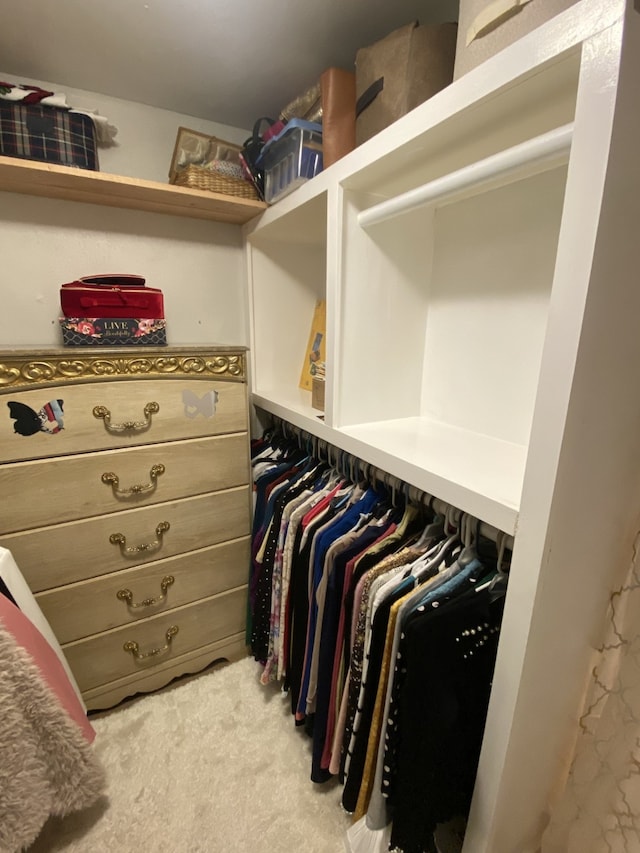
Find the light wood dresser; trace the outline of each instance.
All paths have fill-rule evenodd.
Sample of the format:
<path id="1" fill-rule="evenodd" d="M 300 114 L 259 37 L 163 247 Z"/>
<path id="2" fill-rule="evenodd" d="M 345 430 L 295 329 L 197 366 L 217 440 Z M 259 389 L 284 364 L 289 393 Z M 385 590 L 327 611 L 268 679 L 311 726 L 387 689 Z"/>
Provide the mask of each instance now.
<path id="1" fill-rule="evenodd" d="M 60 642 L 89 709 L 107 708 L 135 693 L 155 690 L 182 673 L 197 671 L 218 658 L 235 659 L 244 655 L 250 523 L 249 455 L 245 349 L 213 346 L 99 349 L 0 350 L 0 489 L 4 499 L 0 516 L 0 544 L 10 549 Z"/>

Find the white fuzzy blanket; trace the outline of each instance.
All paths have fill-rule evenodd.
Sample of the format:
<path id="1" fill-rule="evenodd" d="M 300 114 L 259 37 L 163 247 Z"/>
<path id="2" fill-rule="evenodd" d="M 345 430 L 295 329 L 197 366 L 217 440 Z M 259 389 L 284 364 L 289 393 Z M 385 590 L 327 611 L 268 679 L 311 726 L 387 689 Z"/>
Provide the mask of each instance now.
<path id="1" fill-rule="evenodd" d="M 16 853 L 33 843 L 50 814 L 62 816 L 90 805 L 99 797 L 105 786 L 104 772 L 91 746 L 79 728 L 62 707 L 53 691 L 44 681 L 37 665 L 0 621 L 0 853 Z"/>

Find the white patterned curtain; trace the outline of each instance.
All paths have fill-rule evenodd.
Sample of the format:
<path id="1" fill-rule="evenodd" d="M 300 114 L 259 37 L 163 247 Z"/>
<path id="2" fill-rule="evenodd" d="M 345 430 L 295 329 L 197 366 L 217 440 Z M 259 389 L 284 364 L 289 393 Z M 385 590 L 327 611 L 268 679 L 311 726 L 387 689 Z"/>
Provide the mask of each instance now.
<path id="1" fill-rule="evenodd" d="M 541 853 L 640 853 L 640 559 L 638 555 L 639 538 L 635 543 L 634 558 L 624 586 L 612 593 L 608 611 L 606 635 L 596 657 L 572 764 L 565 788 L 542 840 Z"/>

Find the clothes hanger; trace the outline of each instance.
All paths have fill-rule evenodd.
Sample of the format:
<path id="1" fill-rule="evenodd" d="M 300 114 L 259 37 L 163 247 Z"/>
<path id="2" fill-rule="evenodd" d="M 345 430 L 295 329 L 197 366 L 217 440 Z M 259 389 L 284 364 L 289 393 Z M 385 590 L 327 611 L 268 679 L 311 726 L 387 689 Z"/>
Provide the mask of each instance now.
<path id="1" fill-rule="evenodd" d="M 343 466 L 339 464 L 339 455 L 340 451 L 327 444 L 328 459 L 333 473 L 336 477 L 336 481 L 340 484 L 340 491 L 334 497 L 331 502 L 331 506 L 333 510 L 339 510 L 345 507 L 353 497 L 355 488 L 353 484 L 349 479 L 342 471 Z M 335 449 L 335 459 L 331 460 L 331 449 Z"/>
<path id="2" fill-rule="evenodd" d="M 398 508 L 398 494 L 396 486 L 396 479 L 389 474 L 389 486 L 391 490 L 391 504 L 393 508 Z"/>
<path id="3" fill-rule="evenodd" d="M 429 574 L 433 570 L 434 562 L 439 564 L 454 555 L 456 550 L 461 545 L 460 534 L 456 517 L 457 510 L 447 505 L 442 521 L 442 531 L 443 537 L 436 541 L 432 547 L 413 564 L 411 573 L 418 581 L 422 580 L 425 574 Z M 454 531 L 447 534 L 448 529 Z"/>
<path id="4" fill-rule="evenodd" d="M 462 533 L 462 539 L 464 547 L 457 560 L 461 568 L 464 568 L 474 561 L 479 560 L 476 545 L 479 532 L 480 524 L 479 520 L 465 513 L 462 517 L 461 521 Z"/>
<path id="5" fill-rule="evenodd" d="M 348 457 L 348 461 L 349 475 L 351 482 L 356 483 L 358 480 L 356 458 L 349 454 Z"/>
<path id="6" fill-rule="evenodd" d="M 434 539 L 441 540 L 445 537 L 445 517 L 433 511 L 433 496 L 421 492 L 420 503 L 421 508 L 426 505 L 426 509 L 432 513 L 432 519 L 428 522 L 416 544 L 420 548 L 425 547 L 429 541 Z"/>
<path id="7" fill-rule="evenodd" d="M 504 556 L 506 549 L 507 534 L 502 531 L 498 531 L 496 538 L 497 554 L 496 570 L 492 573 L 490 577 L 480 583 L 475 589 L 476 592 L 480 592 L 485 589 L 489 589 L 492 595 L 492 601 L 506 594 L 508 579 L 508 571 L 503 568 L 504 562 Z"/>
<path id="8" fill-rule="evenodd" d="M 499 533 L 500 538 L 498 552 L 497 569 L 496 574 L 488 587 L 491 594 L 491 600 L 494 601 L 506 594 L 509 576 L 509 572 L 504 567 L 504 556 L 506 549 L 506 543 L 507 539 L 506 534 L 501 531 Z"/>

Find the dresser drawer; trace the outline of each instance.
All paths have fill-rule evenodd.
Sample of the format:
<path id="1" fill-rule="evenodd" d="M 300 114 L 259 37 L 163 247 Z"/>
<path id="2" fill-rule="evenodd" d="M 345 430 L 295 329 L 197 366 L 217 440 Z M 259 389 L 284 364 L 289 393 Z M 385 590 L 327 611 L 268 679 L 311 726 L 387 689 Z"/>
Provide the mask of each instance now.
<path id="1" fill-rule="evenodd" d="M 122 512 L 0 537 L 0 544 L 11 551 L 30 587 L 35 592 L 184 553 L 196 547 L 201 548 L 246 535 L 249 528 L 250 495 L 248 485 L 219 492 Z M 111 534 L 122 534 L 126 541 L 124 546 L 110 541 Z M 127 553 L 124 548 L 138 547 L 155 542 L 159 545 Z M 158 538 L 156 531 L 159 525 L 169 523 L 169 529 Z"/>
<path id="2" fill-rule="evenodd" d="M 143 672 L 161 662 L 240 631 L 244 623 L 247 603 L 247 587 L 245 586 L 143 620 L 138 622 L 65 645 L 63 650 L 81 690 L 89 690 L 135 672 Z M 127 642 L 136 642 L 140 655 L 147 655 L 150 651 L 168 646 L 165 650 L 153 655 L 139 659 L 130 651 L 125 651 L 124 646 Z M 179 630 L 171 640 L 167 642 L 167 632 L 175 627 Z"/>
<path id="3" fill-rule="evenodd" d="M 16 463 L 0 466 L 0 493 L 13 496 L 5 502 L 0 518 L 0 534 L 92 516 L 160 502 L 248 483 L 247 436 L 243 433 L 214 438 L 196 439 L 128 450 L 113 451 L 47 460 Z M 103 482 L 104 475 L 112 482 Z"/>
<path id="4" fill-rule="evenodd" d="M 37 595 L 37 600 L 59 641 L 65 643 L 148 617 L 246 584 L 250 561 L 250 537 L 235 540 L 104 576 L 42 592 Z M 130 598 L 117 596 L 123 593 L 130 593 Z M 143 601 L 152 599 L 153 603 L 141 605 Z"/>
<path id="5" fill-rule="evenodd" d="M 39 390 L 9 391 L 2 396 L 3 405 L 0 409 L 0 461 L 14 461 L 55 456 L 243 431 L 247 430 L 246 386 L 240 382 L 178 379 L 140 380 L 67 385 Z M 42 408 L 44 412 L 41 419 L 38 414 Z M 99 416 L 93 413 L 97 406 Z"/>

